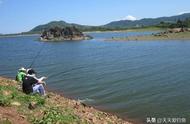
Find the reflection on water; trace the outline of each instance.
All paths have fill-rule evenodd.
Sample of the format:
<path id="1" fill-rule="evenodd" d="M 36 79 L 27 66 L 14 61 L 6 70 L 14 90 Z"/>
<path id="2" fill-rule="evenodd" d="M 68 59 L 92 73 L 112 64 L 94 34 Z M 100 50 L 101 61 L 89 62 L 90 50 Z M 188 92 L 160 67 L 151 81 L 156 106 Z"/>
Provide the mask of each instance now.
<path id="1" fill-rule="evenodd" d="M 22 66 L 28 67 L 35 56 L 43 44 L 45 45 L 40 55 L 36 60 L 33 67 L 37 71 L 39 75 L 44 75 L 49 77 L 47 83 L 49 88 L 62 92 L 66 95 L 68 95 L 87 103 L 104 109 L 104 110 L 114 112 L 123 117 L 128 117 L 132 119 L 140 119 L 141 121 L 145 121 L 147 117 L 190 117 L 190 96 L 189 98 L 190 84 L 189 82 L 190 78 L 190 56 L 189 52 L 190 48 L 190 42 L 186 41 L 178 41 L 166 42 L 160 41 L 148 42 L 144 41 L 118 42 L 103 42 L 102 39 L 106 38 L 133 35 L 142 35 L 142 32 L 135 32 L 127 33 L 123 32 L 117 33 L 89 33 L 95 38 L 91 41 L 67 42 L 60 42 L 56 43 L 48 42 L 46 43 L 37 41 L 37 36 L 24 37 L 0 38 L 0 55 L 1 59 L 0 64 L 0 75 L 3 76 L 15 77 L 15 74 L 18 68 Z M 149 34 L 153 32 L 145 32 L 145 34 Z"/>

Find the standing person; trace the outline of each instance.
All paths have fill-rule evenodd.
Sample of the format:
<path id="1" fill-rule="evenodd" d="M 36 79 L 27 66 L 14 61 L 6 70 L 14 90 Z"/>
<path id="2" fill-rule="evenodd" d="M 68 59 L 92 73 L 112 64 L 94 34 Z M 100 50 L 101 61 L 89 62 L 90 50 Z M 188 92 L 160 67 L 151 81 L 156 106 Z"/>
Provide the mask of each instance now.
<path id="1" fill-rule="evenodd" d="M 28 74 L 24 77 L 22 86 L 23 92 L 27 94 L 34 93 L 39 93 L 41 95 L 45 95 L 45 90 L 43 84 L 44 84 L 46 83 L 42 80 L 46 79 L 46 77 L 42 77 L 38 79 L 36 76 L 36 72 L 32 69 L 28 69 Z"/>
<path id="2" fill-rule="evenodd" d="M 27 73 L 27 70 L 23 67 L 21 67 L 18 72 L 16 76 L 16 81 L 20 82 L 21 84 L 23 81 L 23 79 Z"/>

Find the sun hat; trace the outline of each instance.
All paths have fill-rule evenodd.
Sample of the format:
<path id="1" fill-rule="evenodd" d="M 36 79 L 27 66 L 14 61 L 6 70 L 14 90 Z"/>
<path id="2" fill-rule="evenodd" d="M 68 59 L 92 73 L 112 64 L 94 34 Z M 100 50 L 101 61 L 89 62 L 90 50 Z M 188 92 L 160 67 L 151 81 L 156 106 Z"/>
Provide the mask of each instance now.
<path id="1" fill-rule="evenodd" d="M 26 72 L 26 69 L 23 67 L 22 66 L 19 70 L 19 71 L 23 71 Z"/>

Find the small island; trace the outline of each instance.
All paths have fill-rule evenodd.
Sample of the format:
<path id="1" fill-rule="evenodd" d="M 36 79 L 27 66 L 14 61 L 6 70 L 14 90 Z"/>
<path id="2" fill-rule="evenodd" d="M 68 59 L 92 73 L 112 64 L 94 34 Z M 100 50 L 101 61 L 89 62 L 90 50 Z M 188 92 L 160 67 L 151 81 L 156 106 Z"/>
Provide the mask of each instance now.
<path id="1" fill-rule="evenodd" d="M 51 28 L 47 30 L 44 30 L 41 35 L 40 38 L 41 41 L 61 41 L 76 40 L 87 40 L 92 39 L 92 37 L 88 35 L 86 35 L 84 34 L 75 27 L 74 26 L 72 27 L 67 27 L 63 28 L 57 27 Z"/>

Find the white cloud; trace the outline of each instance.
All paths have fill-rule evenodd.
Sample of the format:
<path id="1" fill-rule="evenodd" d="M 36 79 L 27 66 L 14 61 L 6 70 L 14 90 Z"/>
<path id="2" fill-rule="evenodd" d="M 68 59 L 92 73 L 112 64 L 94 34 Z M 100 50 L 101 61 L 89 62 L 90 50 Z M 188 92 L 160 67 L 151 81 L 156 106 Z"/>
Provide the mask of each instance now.
<path id="1" fill-rule="evenodd" d="M 179 12 L 178 15 L 185 14 L 186 13 L 190 13 L 190 11 L 182 11 L 184 12 Z"/>
<path id="2" fill-rule="evenodd" d="M 125 17 L 121 20 L 128 20 L 133 21 L 137 20 L 137 18 L 131 15 L 129 15 Z"/>

